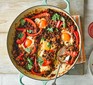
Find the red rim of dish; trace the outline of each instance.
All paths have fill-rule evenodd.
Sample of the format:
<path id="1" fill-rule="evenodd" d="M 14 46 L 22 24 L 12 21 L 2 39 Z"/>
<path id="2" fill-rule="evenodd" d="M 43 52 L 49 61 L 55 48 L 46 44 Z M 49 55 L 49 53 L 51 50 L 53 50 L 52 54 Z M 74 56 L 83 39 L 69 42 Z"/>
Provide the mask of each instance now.
<path id="1" fill-rule="evenodd" d="M 91 38 L 93 38 L 93 22 L 89 24 L 88 28 L 88 32 Z"/>

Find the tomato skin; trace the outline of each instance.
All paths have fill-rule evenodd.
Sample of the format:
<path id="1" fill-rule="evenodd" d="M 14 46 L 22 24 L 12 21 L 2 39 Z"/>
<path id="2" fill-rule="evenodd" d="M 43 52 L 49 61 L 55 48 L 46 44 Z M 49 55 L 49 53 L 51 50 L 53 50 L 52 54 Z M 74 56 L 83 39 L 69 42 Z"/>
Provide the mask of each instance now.
<path id="1" fill-rule="evenodd" d="M 51 64 L 51 61 L 44 59 L 44 64 L 43 62 L 42 66 L 47 66 Z"/>

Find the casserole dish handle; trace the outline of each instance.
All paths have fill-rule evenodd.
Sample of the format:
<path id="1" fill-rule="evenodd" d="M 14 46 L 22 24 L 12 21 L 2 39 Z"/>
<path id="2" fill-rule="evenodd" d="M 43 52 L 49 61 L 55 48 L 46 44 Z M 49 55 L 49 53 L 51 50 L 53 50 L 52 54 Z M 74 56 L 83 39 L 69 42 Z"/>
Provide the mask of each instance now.
<path id="1" fill-rule="evenodd" d="M 67 5 L 65 9 L 62 9 L 68 13 L 70 13 L 70 1 L 68 0 L 64 0 Z M 43 5 L 47 5 L 47 0 L 43 0 Z"/>

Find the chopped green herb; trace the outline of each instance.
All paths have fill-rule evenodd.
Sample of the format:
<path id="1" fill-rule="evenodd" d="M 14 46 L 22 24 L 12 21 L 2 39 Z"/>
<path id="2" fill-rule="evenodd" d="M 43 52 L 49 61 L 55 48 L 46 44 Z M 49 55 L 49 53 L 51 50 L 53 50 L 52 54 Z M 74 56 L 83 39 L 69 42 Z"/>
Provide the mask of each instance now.
<path id="1" fill-rule="evenodd" d="M 56 28 L 55 29 L 58 33 L 58 28 Z"/>
<path id="2" fill-rule="evenodd" d="M 26 67 L 28 70 L 31 70 L 33 66 L 32 65 L 28 63 Z"/>
<path id="3" fill-rule="evenodd" d="M 25 48 L 25 51 L 29 53 L 31 52 L 31 49 L 29 48 Z"/>
<path id="4" fill-rule="evenodd" d="M 47 28 L 47 31 L 52 32 L 53 32 L 53 28 Z"/>
<path id="5" fill-rule="evenodd" d="M 34 31 L 30 30 L 27 30 L 28 33 L 32 33 Z"/>
<path id="6" fill-rule="evenodd" d="M 31 59 L 29 58 L 27 58 L 28 63 L 32 65 L 33 65 L 33 63 Z"/>
<path id="7" fill-rule="evenodd" d="M 51 44 L 52 43 L 48 42 L 47 45 L 50 49 L 51 48 Z"/>
<path id="8" fill-rule="evenodd" d="M 26 21 L 23 19 L 22 20 L 21 18 L 20 23 L 22 27 L 24 25 Z"/>
<path id="9" fill-rule="evenodd" d="M 60 15 L 56 13 L 52 16 L 52 20 L 60 20 Z"/>
<path id="10" fill-rule="evenodd" d="M 38 62 L 41 66 L 42 65 L 44 61 L 43 60 L 41 57 L 38 57 Z"/>
<path id="11" fill-rule="evenodd" d="M 18 38 L 22 38 L 23 37 L 23 33 L 22 32 L 18 34 Z"/>
<path id="12" fill-rule="evenodd" d="M 26 67 L 28 70 L 31 70 L 33 66 L 33 63 L 31 59 L 29 58 L 27 58 L 28 63 Z"/>
<path id="13" fill-rule="evenodd" d="M 63 22 L 63 28 L 66 28 L 66 25 L 64 17 L 61 17 L 61 19 Z"/>

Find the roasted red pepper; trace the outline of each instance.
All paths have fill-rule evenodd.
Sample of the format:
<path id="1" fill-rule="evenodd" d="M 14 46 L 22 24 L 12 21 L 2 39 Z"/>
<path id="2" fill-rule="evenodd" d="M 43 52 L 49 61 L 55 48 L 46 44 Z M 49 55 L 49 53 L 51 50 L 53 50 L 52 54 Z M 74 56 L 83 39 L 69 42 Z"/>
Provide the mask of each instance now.
<path id="1" fill-rule="evenodd" d="M 35 45 L 31 53 L 29 54 L 32 55 L 36 52 L 36 47 Z"/>
<path id="2" fill-rule="evenodd" d="M 42 31 L 42 28 L 40 28 L 40 30 L 36 33 L 31 33 L 33 34 L 27 33 L 28 36 L 35 36 L 39 35 Z"/>
<path id="3" fill-rule="evenodd" d="M 78 31 L 74 31 L 74 35 L 76 39 L 76 46 L 78 49 L 79 41 L 79 36 Z"/>
<path id="4" fill-rule="evenodd" d="M 72 24 L 70 27 L 71 33 L 75 32 L 74 31 L 74 26 Z"/>
<path id="5" fill-rule="evenodd" d="M 50 16 L 50 14 L 46 12 L 42 13 L 36 15 L 31 18 L 32 19 L 39 18 L 43 17 Z"/>
<path id="6" fill-rule="evenodd" d="M 42 66 L 47 66 L 51 64 L 51 61 L 44 59 L 44 64 L 43 62 Z"/>
<path id="7" fill-rule="evenodd" d="M 23 31 L 26 29 L 24 28 L 16 28 L 16 30 L 24 32 Z"/>
<path id="8" fill-rule="evenodd" d="M 18 61 L 23 60 L 23 57 L 24 53 L 22 53 L 15 59 Z"/>
<path id="9" fill-rule="evenodd" d="M 73 56 L 69 62 L 70 66 L 71 65 L 74 63 L 75 59 L 75 57 L 74 59 Z"/>
<path id="10" fill-rule="evenodd" d="M 35 70 L 38 71 L 38 65 L 36 57 L 35 56 L 34 62 Z"/>
<path id="11" fill-rule="evenodd" d="M 75 51 L 67 51 L 66 54 L 72 56 L 70 57 L 75 57 L 79 54 Z"/>
<path id="12" fill-rule="evenodd" d="M 57 21 L 56 28 L 60 28 L 62 24 L 62 21 L 58 20 L 60 21 Z"/>
<path id="13" fill-rule="evenodd" d="M 34 21 L 28 18 L 23 19 L 33 25 L 34 28 L 36 29 L 37 28 L 35 23 L 33 22 Z"/>
<path id="14" fill-rule="evenodd" d="M 21 33 L 23 33 L 23 37 L 21 39 L 17 39 L 16 43 L 18 44 L 22 44 L 26 38 L 26 30 L 25 30 Z"/>

